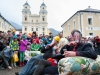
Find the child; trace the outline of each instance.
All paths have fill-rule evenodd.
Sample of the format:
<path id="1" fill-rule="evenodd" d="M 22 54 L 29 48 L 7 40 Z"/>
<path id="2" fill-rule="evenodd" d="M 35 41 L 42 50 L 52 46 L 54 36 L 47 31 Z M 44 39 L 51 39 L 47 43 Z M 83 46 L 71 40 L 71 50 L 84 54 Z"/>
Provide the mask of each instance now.
<path id="1" fill-rule="evenodd" d="M 27 41 L 25 34 L 24 36 L 23 34 L 22 39 L 19 44 L 19 48 L 20 58 L 20 66 L 24 66 L 24 52 L 25 52 L 28 41 L 28 39 Z"/>
<path id="2" fill-rule="evenodd" d="M 31 46 L 31 51 L 38 51 L 40 49 L 40 45 L 36 43 L 36 39 L 33 39 L 33 42 Z"/>
<path id="3" fill-rule="evenodd" d="M 27 62 L 28 61 L 31 59 L 31 53 L 30 49 L 30 45 L 29 42 L 25 51 L 25 65 Z"/>
<path id="4" fill-rule="evenodd" d="M 17 36 L 15 35 L 14 34 L 13 38 L 10 43 L 10 47 L 13 52 L 17 52 L 16 51 L 18 52 L 19 48 L 19 43 L 17 39 Z M 16 61 L 15 63 L 13 57 L 12 59 L 12 63 L 11 61 L 12 65 L 11 63 L 12 67 L 14 67 L 12 66 L 17 67 L 16 65 Z"/>

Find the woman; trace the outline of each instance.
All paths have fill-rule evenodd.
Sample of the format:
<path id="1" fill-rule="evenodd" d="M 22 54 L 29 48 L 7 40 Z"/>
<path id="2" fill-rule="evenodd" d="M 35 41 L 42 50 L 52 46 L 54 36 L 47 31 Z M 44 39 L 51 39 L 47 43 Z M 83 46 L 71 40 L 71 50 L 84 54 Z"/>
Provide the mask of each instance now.
<path id="1" fill-rule="evenodd" d="M 97 55 L 93 49 L 91 45 L 92 44 L 85 43 L 81 43 L 82 34 L 81 33 L 79 30 L 74 30 L 71 32 L 72 38 L 73 36 L 74 41 L 72 41 L 67 45 L 66 45 L 62 48 L 60 52 L 62 55 L 62 57 L 73 57 L 80 56 L 89 58 L 96 59 L 97 57 Z M 58 74 L 58 67 L 56 66 L 52 66 L 50 67 L 46 67 L 43 72 L 42 75 L 49 74 L 53 75 Z M 68 51 L 63 51 L 65 49 Z"/>

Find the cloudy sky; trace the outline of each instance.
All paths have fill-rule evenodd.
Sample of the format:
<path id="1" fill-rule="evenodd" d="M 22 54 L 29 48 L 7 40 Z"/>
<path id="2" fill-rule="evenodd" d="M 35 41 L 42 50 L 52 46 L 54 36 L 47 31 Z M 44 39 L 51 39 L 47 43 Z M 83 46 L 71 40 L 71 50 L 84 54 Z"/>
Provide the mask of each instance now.
<path id="1" fill-rule="evenodd" d="M 61 25 L 76 12 L 76 11 L 81 10 L 88 8 L 88 6 L 91 6 L 91 8 L 98 9 L 100 9 L 100 0 L 44 0 L 45 5 L 46 3 L 48 14 L 48 28 L 53 28 L 60 31 L 61 29 L 62 31 Z M 23 25 L 21 24 L 22 18 L 22 14 L 23 4 L 25 4 L 26 0 L 0 0 L 0 12 L 7 20 L 12 21 L 20 25 Z M 31 10 L 32 14 L 39 14 L 40 6 L 43 2 L 43 0 L 27 0 L 30 6 L 31 6 Z"/>

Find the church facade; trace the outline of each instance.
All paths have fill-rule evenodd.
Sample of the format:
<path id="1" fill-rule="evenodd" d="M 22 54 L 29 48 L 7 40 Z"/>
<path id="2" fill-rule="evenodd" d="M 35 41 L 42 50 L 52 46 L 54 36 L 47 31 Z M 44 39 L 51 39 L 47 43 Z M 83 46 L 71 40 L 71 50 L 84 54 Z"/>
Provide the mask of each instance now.
<path id="1" fill-rule="evenodd" d="M 31 33 L 34 31 L 36 31 L 38 35 L 42 34 L 47 35 L 48 34 L 48 30 L 47 25 L 48 25 L 47 20 L 47 15 L 48 13 L 46 9 L 47 7 L 44 3 L 44 1 L 41 5 L 40 8 L 39 15 L 35 14 L 32 14 L 30 10 L 30 6 L 27 2 L 23 5 L 22 16 L 22 33 L 28 33 L 26 34 Z"/>

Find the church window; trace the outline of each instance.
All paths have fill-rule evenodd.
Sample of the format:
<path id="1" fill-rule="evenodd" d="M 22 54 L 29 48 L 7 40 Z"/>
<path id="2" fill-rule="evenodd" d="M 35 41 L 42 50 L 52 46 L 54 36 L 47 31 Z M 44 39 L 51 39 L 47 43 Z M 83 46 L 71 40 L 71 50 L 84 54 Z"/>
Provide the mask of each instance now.
<path id="1" fill-rule="evenodd" d="M 38 20 L 35 21 L 38 22 Z"/>
<path id="2" fill-rule="evenodd" d="M 44 7 L 43 8 L 44 10 Z"/>
<path id="3" fill-rule="evenodd" d="M 44 21 L 44 19 L 45 21 L 44 16 L 42 20 Z"/>
<path id="4" fill-rule="evenodd" d="M 34 28 L 32 28 L 32 31 L 34 31 Z"/>
<path id="5" fill-rule="evenodd" d="M 43 30 L 44 32 L 45 28 L 43 28 Z"/>
<path id="6" fill-rule="evenodd" d="M 27 28 L 25 26 L 25 31 L 27 31 Z"/>
<path id="7" fill-rule="evenodd" d="M 38 28 L 36 28 L 36 31 L 38 31 Z"/>
<path id="8" fill-rule="evenodd" d="M 27 21 L 27 17 L 25 17 L 25 21 Z"/>

